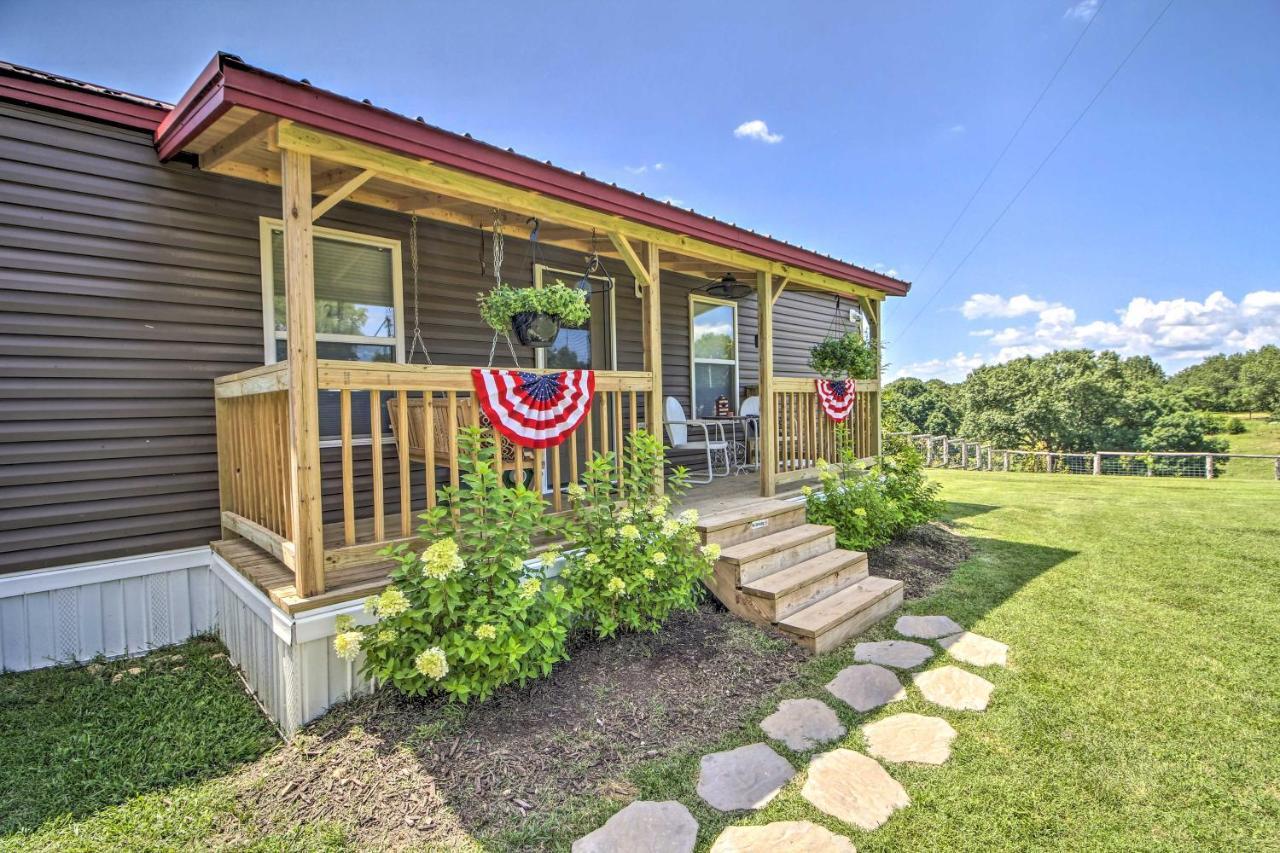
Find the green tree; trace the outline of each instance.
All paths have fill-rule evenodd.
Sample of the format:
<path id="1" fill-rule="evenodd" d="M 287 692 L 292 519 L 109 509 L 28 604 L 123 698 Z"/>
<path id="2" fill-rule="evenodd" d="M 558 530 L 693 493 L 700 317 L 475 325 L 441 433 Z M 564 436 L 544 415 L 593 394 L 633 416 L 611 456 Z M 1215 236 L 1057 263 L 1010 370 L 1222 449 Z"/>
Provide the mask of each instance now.
<path id="1" fill-rule="evenodd" d="M 957 385 L 951 385 L 936 379 L 925 381 L 912 377 L 905 377 L 889 383 L 885 388 L 882 403 L 882 416 L 887 432 L 928 433 L 938 435 L 952 435 L 958 433 L 960 422 L 960 412 Z"/>
<path id="2" fill-rule="evenodd" d="M 1268 345 L 1249 353 L 1241 366 L 1239 376 L 1239 393 L 1240 401 L 1247 410 L 1268 412 L 1273 415 L 1280 415 L 1280 346 Z"/>

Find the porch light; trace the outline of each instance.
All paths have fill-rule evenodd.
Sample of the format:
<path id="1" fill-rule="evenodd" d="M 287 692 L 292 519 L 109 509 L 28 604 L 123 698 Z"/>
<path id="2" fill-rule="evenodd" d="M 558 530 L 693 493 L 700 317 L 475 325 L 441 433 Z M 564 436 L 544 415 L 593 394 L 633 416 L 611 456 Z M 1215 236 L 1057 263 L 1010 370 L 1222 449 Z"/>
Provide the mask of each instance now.
<path id="1" fill-rule="evenodd" d="M 749 295 L 755 290 L 751 286 L 738 282 L 732 273 L 726 273 L 721 279 L 707 286 L 705 290 L 708 294 L 722 299 L 739 300 Z"/>

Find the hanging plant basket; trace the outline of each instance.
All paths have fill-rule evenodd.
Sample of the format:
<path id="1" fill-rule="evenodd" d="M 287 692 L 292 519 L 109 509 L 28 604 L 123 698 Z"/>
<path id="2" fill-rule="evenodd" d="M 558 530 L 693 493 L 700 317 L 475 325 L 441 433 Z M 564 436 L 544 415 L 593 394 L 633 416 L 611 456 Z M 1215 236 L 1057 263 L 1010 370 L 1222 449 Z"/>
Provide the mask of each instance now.
<path id="1" fill-rule="evenodd" d="M 552 344 L 562 325 L 574 327 L 585 325 L 590 317 L 590 309 L 584 292 L 557 281 L 541 288 L 513 288 L 505 284 L 500 284 L 478 298 L 481 316 L 487 325 L 500 334 L 514 333 L 522 345 L 541 349 Z"/>
<path id="2" fill-rule="evenodd" d="M 810 367 L 821 376 L 833 380 L 856 379 L 870 379 L 875 376 L 877 357 L 875 348 L 859 334 L 849 332 L 839 337 L 826 339 L 810 349 Z"/>
<path id="3" fill-rule="evenodd" d="M 522 345 L 537 348 L 545 348 L 550 346 L 556 338 L 560 329 L 560 318 L 546 313 L 527 311 L 512 314 L 511 326 L 517 338 Z"/>

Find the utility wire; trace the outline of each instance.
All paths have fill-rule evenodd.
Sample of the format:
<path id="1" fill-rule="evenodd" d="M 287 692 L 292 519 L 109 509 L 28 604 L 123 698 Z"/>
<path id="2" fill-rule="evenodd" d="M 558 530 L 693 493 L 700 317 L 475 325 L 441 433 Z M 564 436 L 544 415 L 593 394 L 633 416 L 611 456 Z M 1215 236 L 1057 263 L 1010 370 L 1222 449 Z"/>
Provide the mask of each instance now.
<path id="1" fill-rule="evenodd" d="M 1005 206 L 983 232 L 979 238 L 910 320 L 898 335 L 900 340 L 982 244 L 1045 166 L 1126 65 L 1173 4 L 1174 0 L 1170 0 L 1163 8 L 1081 111 Z"/>
<path id="2" fill-rule="evenodd" d="M 982 179 L 953 220 L 942 237 L 935 246 L 922 267 L 915 273 L 914 278 L 918 279 L 922 277 L 954 230 L 1004 159 L 1006 155 L 1061 73 L 1076 51 L 1088 31 L 1100 14 L 1105 4 L 1105 0 L 1095 10 L 1063 59 L 1017 126 Z"/>

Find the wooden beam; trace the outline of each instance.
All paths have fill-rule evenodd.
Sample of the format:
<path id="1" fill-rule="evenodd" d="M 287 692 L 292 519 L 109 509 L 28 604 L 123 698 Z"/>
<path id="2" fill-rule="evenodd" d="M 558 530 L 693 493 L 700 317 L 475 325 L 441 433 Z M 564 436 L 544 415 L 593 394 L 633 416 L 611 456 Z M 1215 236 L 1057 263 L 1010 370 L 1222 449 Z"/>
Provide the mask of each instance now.
<path id="1" fill-rule="evenodd" d="M 789 277 L 787 278 L 783 278 L 779 284 L 774 289 L 771 299 L 771 304 L 775 304 L 778 300 L 791 281 Z"/>
<path id="2" fill-rule="evenodd" d="M 631 273 L 638 287 L 653 287 L 654 281 L 649 270 L 641 261 L 630 242 L 624 235 L 610 231 L 608 236 L 626 266 Z"/>
<path id="3" fill-rule="evenodd" d="M 772 497 L 776 492 L 777 461 L 773 365 L 773 320 L 772 277 L 769 272 L 758 272 L 757 277 L 759 380 L 760 410 L 758 446 L 757 453 L 760 465 L 760 494 L 765 497 Z"/>
<path id="4" fill-rule="evenodd" d="M 614 231 L 634 240 L 656 243 L 659 248 L 695 258 L 703 258 L 727 269 L 752 270 L 791 278 L 793 282 L 844 295 L 862 294 L 883 297 L 882 293 L 871 288 L 633 221 L 618 215 L 605 213 L 426 161 L 418 160 L 284 120 L 277 131 L 277 141 L 281 148 L 309 154 L 332 162 L 378 171 L 379 176 L 426 191 L 435 192 L 481 205 L 588 230 L 593 228 L 606 233 Z"/>
<path id="5" fill-rule="evenodd" d="M 279 119 L 275 116 L 268 114 L 257 114 L 229 134 L 207 151 L 199 155 L 199 165 L 202 170 L 210 170 L 230 159 L 247 147 L 263 138 Z"/>
<path id="6" fill-rule="evenodd" d="M 320 195 L 326 195 L 345 183 L 363 170 L 344 166 L 313 173 L 312 186 L 313 194 Z"/>
<path id="7" fill-rule="evenodd" d="M 647 427 L 661 442 L 665 442 L 663 426 L 665 403 L 663 380 L 661 296 L 661 274 L 658 247 L 651 243 L 645 246 L 645 259 L 647 278 L 650 283 L 643 291 L 643 335 L 644 367 L 652 376 L 652 390 L 646 410 Z M 659 471 L 657 486 L 660 494 L 664 487 L 664 478 Z"/>
<path id="8" fill-rule="evenodd" d="M 347 181 L 327 195 L 322 201 L 314 205 L 312 212 L 312 222 L 316 221 L 335 206 L 356 191 L 377 174 L 372 170 L 364 170 Z"/>
<path id="9" fill-rule="evenodd" d="M 882 384 L 882 334 L 881 311 L 883 300 L 868 300 L 868 306 L 870 313 L 866 316 L 870 325 L 871 342 L 874 349 L 876 360 L 876 371 L 875 378 L 878 385 Z M 878 389 L 875 394 L 875 403 L 870 409 L 872 421 L 870 425 L 873 455 L 880 456 L 882 452 L 882 403 L 883 393 Z"/>
<path id="10" fill-rule="evenodd" d="M 295 558 L 295 585 L 300 595 L 304 597 L 324 592 L 321 472 L 316 347 L 316 330 L 311 172 L 309 155 L 285 149 L 281 153 L 283 237 L 287 328 L 290 476 L 290 506 Z"/>

